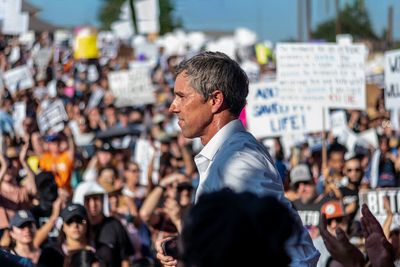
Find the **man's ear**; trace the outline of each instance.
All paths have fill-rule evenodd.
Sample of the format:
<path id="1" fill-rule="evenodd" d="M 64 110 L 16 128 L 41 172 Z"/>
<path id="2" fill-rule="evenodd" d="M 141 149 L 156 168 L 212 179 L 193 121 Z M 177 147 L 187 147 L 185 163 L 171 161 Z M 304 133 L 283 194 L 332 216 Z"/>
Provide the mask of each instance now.
<path id="1" fill-rule="evenodd" d="M 224 105 L 224 96 L 221 90 L 215 90 L 214 92 L 210 94 L 210 95 L 211 111 L 213 113 L 215 113 L 220 112 Z"/>

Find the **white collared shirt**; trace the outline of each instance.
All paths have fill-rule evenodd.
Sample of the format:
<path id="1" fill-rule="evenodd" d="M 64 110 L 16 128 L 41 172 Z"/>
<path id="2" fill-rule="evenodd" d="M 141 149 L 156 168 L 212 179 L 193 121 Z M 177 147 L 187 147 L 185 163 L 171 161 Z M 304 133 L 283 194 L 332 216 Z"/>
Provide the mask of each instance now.
<path id="1" fill-rule="evenodd" d="M 196 193 L 196 202 L 202 194 L 217 191 L 223 188 L 227 187 L 237 192 L 251 192 L 261 196 L 265 195 L 274 196 L 290 210 L 294 214 L 297 221 L 301 223 L 298 213 L 294 210 L 291 203 L 284 196 L 283 186 L 277 170 L 270 155 L 262 145 L 249 133 L 245 129 L 239 120 L 233 120 L 226 125 L 216 133 L 195 158 L 195 162 L 200 176 L 200 181 Z M 287 244 L 287 250 L 292 259 L 291 266 L 315 266 L 318 260 L 319 254 L 314 247 L 307 230 L 304 227 L 299 240 L 290 239 Z"/>

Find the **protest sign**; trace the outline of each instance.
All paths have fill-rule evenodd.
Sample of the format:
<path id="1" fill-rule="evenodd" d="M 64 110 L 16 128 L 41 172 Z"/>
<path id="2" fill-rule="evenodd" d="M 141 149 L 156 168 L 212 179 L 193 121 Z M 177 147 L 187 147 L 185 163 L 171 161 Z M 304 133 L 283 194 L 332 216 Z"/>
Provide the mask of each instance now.
<path id="1" fill-rule="evenodd" d="M 347 123 L 346 112 L 342 110 L 338 110 L 340 111 L 336 111 L 331 114 L 330 115 L 330 128 L 334 136 L 339 136 L 342 132 L 347 126 Z"/>
<path id="2" fill-rule="evenodd" d="M 46 133 L 50 130 L 54 132 L 59 132 L 63 130 L 64 126 L 64 122 L 68 121 L 68 117 L 66 112 L 64 108 L 63 102 L 60 100 L 56 100 L 47 107 L 44 111 L 39 114 L 38 120 L 38 124 L 41 134 L 45 134 Z"/>
<path id="3" fill-rule="evenodd" d="M 276 83 L 258 83 L 249 85 L 249 94 L 247 99 L 248 103 L 246 109 L 247 122 L 249 131 L 257 138 L 277 136 L 294 133 L 301 133 L 322 131 L 323 122 L 321 109 L 314 106 L 310 106 L 282 103 L 279 90 L 277 87 Z"/>
<path id="4" fill-rule="evenodd" d="M 34 31 L 28 31 L 28 32 L 20 34 L 19 38 L 18 38 L 20 43 L 25 45 L 26 47 L 30 49 L 33 45 L 35 41 L 35 35 Z"/>
<path id="5" fill-rule="evenodd" d="M 90 28 L 85 28 L 80 30 L 79 30 L 75 38 L 74 47 L 74 58 L 77 59 L 87 59 L 98 58 L 99 54 L 99 52 L 97 46 L 97 36 L 95 30 L 94 30 Z"/>
<path id="6" fill-rule="evenodd" d="M 159 4 L 157 0 L 140 0 L 135 2 L 135 12 L 138 32 L 142 34 L 155 33 L 159 32 Z"/>
<path id="7" fill-rule="evenodd" d="M 152 103 L 154 103 L 155 99 L 153 93 L 154 89 L 151 82 L 149 69 L 146 67 L 138 67 L 133 69 L 120 71 L 110 72 L 108 76 L 109 85 L 112 92 L 116 99 L 115 106 L 120 107 L 135 105 L 142 105 Z"/>
<path id="8" fill-rule="evenodd" d="M 40 70 L 46 69 L 52 57 L 53 52 L 52 48 L 48 47 L 43 47 L 45 48 L 42 48 L 35 54 L 34 61 L 37 66 Z"/>
<path id="9" fill-rule="evenodd" d="M 299 103 L 304 103 L 323 106 L 329 108 L 339 108 L 366 109 L 365 76 L 364 66 L 365 62 L 366 50 L 364 45 L 349 45 L 343 46 L 335 44 L 295 44 L 283 43 L 277 45 L 277 78 L 281 96 L 285 101 Z"/>
<path id="10" fill-rule="evenodd" d="M 359 193 L 360 205 L 367 204 L 372 213 L 383 226 L 387 214 L 384 207 L 384 198 L 386 197 L 388 198 L 391 210 L 394 216 L 393 219 L 393 224 L 399 226 L 400 220 L 400 188 L 381 188 L 373 190 L 364 190 Z"/>
<path id="11" fill-rule="evenodd" d="M 1 27 L 2 25 L 1 31 L 3 34 L 14 35 L 18 35 L 24 33 L 28 31 L 29 21 L 29 14 L 26 12 L 21 12 L 21 0 L 2 0 L 0 6 L 0 10 L 1 8 L 0 14 L 2 22 Z"/>
<path id="12" fill-rule="evenodd" d="M 372 146 L 373 148 L 378 149 L 379 145 L 378 136 L 376 130 L 377 129 L 372 128 L 362 132 L 358 135 L 359 139 L 358 143 L 361 145 L 364 145 L 364 147 Z"/>
<path id="13" fill-rule="evenodd" d="M 153 157 L 156 152 L 153 146 L 151 146 L 150 142 L 147 140 L 142 138 L 138 138 L 136 142 L 135 150 L 134 155 L 135 163 L 136 161 L 139 165 L 141 170 L 141 175 L 139 179 L 139 183 L 143 185 L 147 185 L 148 183 L 148 172 L 149 168 L 148 167 L 150 163 L 151 165 L 152 159 Z"/>
<path id="14" fill-rule="evenodd" d="M 34 82 L 32 78 L 32 75 L 28 67 L 29 66 L 23 65 L 7 71 L 5 72 L 4 73 L 3 77 L 5 85 L 11 94 L 15 94 L 17 90 L 22 90 L 30 88 L 34 86 Z"/>
<path id="15" fill-rule="evenodd" d="M 23 127 L 23 120 L 25 119 L 26 115 L 26 103 L 24 102 L 15 102 L 13 106 L 13 112 L 12 114 L 14 126 L 15 131 L 21 136 L 24 136 L 25 133 Z"/>
<path id="16" fill-rule="evenodd" d="M 390 109 L 398 108 L 400 104 L 400 48 L 399 50 L 387 51 L 385 54 L 385 75 L 384 73 L 385 81 L 385 90 L 384 88 L 385 96 L 385 108 Z"/>

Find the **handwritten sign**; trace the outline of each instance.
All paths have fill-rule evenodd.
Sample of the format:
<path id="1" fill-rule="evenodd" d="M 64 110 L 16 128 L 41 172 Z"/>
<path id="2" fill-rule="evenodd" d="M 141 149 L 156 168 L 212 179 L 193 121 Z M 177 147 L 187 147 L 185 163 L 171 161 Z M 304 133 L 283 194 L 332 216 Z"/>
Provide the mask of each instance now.
<path id="1" fill-rule="evenodd" d="M 397 109 L 400 104 L 400 49 L 398 50 L 389 51 L 385 53 L 385 91 L 384 89 L 385 95 L 385 107 L 388 109 Z"/>
<path id="2" fill-rule="evenodd" d="M 282 43 L 277 45 L 277 78 L 281 96 L 285 101 L 299 103 L 303 103 L 323 106 L 331 108 L 339 108 L 366 109 L 365 76 L 364 68 L 366 52 L 365 46 L 361 45 L 348 45 L 344 46 L 333 44 L 290 44 Z"/>
<path id="3" fill-rule="evenodd" d="M 23 65 L 10 70 L 6 71 L 3 76 L 4 82 L 7 88 L 10 92 L 12 94 L 16 93 L 17 90 L 22 90 L 26 89 L 31 88 L 34 86 L 34 82 L 32 78 L 32 75 L 28 67 L 29 66 Z"/>
<path id="4" fill-rule="evenodd" d="M 305 133 L 322 131 L 323 122 L 321 109 L 318 107 L 309 105 L 309 106 L 296 104 L 282 103 L 280 92 L 276 83 L 273 82 L 269 83 L 260 83 L 250 84 L 249 90 L 249 94 L 247 99 L 248 103 L 246 109 L 247 123 L 249 131 L 257 138 L 280 136 L 293 133 Z"/>
<path id="5" fill-rule="evenodd" d="M 135 105 L 142 105 L 152 103 L 154 103 L 155 99 L 153 93 L 154 89 L 151 82 L 149 69 L 146 67 L 136 67 L 136 68 L 129 70 L 110 72 L 108 76 L 109 85 L 111 90 L 116 98 L 115 106 L 120 107 Z"/>
<path id="6" fill-rule="evenodd" d="M 63 102 L 61 100 L 57 100 L 52 103 L 39 115 L 38 120 L 38 125 L 41 133 L 44 134 L 50 130 L 54 131 L 55 132 L 59 132 L 63 130 L 65 121 L 68 121 L 68 117 L 66 112 L 64 108 Z"/>

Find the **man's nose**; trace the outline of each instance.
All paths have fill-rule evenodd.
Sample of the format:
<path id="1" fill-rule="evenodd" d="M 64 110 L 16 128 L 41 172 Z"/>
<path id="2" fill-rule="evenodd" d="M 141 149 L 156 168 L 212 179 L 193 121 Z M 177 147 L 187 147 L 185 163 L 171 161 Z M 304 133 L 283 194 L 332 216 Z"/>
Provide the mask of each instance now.
<path id="1" fill-rule="evenodd" d="M 171 104 L 169 108 L 169 112 L 172 113 L 176 113 L 177 112 L 176 109 L 175 99 Z"/>

